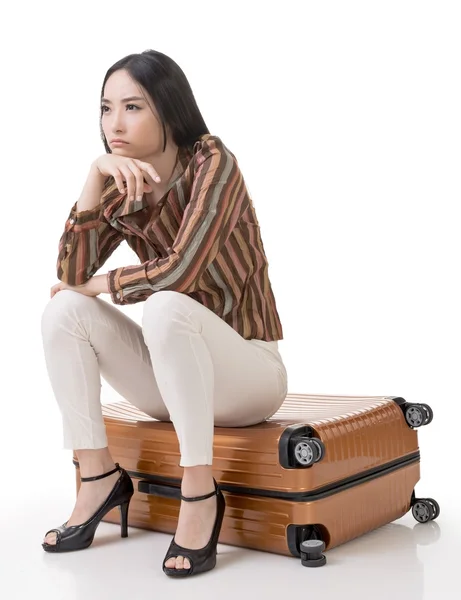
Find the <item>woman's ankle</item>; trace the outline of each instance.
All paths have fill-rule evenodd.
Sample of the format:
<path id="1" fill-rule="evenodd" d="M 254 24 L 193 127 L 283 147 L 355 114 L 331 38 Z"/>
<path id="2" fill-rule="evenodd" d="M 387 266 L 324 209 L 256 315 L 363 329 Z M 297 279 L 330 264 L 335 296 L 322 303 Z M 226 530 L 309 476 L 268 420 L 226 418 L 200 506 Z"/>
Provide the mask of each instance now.
<path id="1" fill-rule="evenodd" d="M 212 467 L 211 465 L 198 465 L 200 466 L 188 467 L 184 467 L 181 489 L 183 495 L 191 497 L 197 495 L 201 495 L 205 493 L 213 491 L 214 487 Z"/>
<path id="2" fill-rule="evenodd" d="M 80 474 L 81 477 L 91 477 L 107 473 L 115 468 L 115 464 L 111 456 L 107 447 L 100 449 L 88 449 L 76 450 L 79 464 Z"/>

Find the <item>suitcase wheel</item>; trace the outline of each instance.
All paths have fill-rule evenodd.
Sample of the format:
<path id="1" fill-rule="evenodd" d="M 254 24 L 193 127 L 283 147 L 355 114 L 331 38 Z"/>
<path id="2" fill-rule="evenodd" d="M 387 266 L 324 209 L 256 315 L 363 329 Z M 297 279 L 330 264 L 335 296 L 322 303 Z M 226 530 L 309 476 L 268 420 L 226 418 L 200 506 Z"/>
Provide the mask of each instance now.
<path id="1" fill-rule="evenodd" d="M 311 539 L 313 540 L 307 540 L 301 543 L 300 547 L 301 561 L 302 565 L 306 567 L 318 567 L 322 566 L 326 564 L 326 557 L 322 553 L 325 549 L 325 541 L 319 540 Z"/>
<path id="2" fill-rule="evenodd" d="M 413 428 L 417 428 L 428 424 L 432 421 L 433 417 L 433 412 L 430 406 L 426 404 L 415 404 L 407 403 L 405 407 L 404 413 L 406 421 L 409 426 Z"/>
<path id="3" fill-rule="evenodd" d="M 432 498 L 420 499 L 415 498 L 412 505 L 412 513 L 414 517 L 418 522 L 423 523 L 436 519 L 440 513 L 440 508 L 438 503 Z"/>
<path id="4" fill-rule="evenodd" d="M 292 440 L 293 455 L 295 463 L 305 467 L 313 464 L 319 461 L 323 457 L 325 450 L 323 443 L 320 439 L 316 438 L 299 437 Z"/>
<path id="5" fill-rule="evenodd" d="M 308 468 L 323 458 L 326 450 L 324 444 L 320 438 L 316 436 L 315 430 L 311 427 L 304 424 L 293 424 L 285 429 L 282 434 L 279 441 L 279 462 L 281 467 L 288 469 Z"/>

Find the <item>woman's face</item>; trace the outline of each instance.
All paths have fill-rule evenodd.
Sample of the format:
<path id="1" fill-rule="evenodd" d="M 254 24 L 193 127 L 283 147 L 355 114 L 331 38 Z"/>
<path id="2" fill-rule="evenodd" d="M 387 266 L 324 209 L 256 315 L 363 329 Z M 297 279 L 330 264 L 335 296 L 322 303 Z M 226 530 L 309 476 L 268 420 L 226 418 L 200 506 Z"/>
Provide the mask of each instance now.
<path id="1" fill-rule="evenodd" d="M 109 77 L 105 85 L 103 98 L 101 102 L 101 121 L 104 134 L 112 153 L 139 159 L 146 160 L 162 154 L 163 146 L 163 129 L 156 109 L 151 99 L 143 87 L 133 80 L 126 70 L 118 70 Z M 117 145 L 113 142 L 114 138 L 119 138 L 127 143 Z"/>

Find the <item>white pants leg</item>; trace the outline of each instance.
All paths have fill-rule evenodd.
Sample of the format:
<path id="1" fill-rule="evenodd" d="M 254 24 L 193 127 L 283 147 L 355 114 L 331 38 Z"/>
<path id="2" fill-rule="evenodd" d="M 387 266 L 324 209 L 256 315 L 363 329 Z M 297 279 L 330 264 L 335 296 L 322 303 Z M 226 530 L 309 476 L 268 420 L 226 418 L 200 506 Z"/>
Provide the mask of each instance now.
<path id="1" fill-rule="evenodd" d="M 141 327 L 113 305 L 97 297 L 91 298 L 70 290 L 64 290 L 57 293 L 46 306 L 42 318 L 42 335 L 47 369 L 52 387 L 63 418 L 64 447 L 72 449 L 99 448 L 108 446 L 100 400 L 101 376 L 126 400 L 154 418 L 173 421 L 180 445 L 181 466 L 212 464 L 213 426 L 241 427 L 263 421 L 279 409 L 287 393 L 287 374 L 276 343 L 245 339 L 214 313 L 185 294 L 169 291 L 156 292 L 145 302 Z"/>

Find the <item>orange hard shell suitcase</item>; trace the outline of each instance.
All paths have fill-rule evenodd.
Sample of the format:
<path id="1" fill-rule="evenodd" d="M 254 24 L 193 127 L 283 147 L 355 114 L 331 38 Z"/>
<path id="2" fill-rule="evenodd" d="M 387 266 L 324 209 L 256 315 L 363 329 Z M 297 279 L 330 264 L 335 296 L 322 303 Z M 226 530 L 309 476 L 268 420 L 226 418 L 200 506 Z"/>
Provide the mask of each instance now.
<path id="1" fill-rule="evenodd" d="M 300 557 L 304 566 L 320 566 L 326 562 L 322 552 L 402 517 L 411 507 L 414 517 L 422 523 L 438 517 L 440 508 L 433 498 L 417 499 L 413 490 L 420 477 L 420 456 L 416 429 L 432 420 L 432 411 L 427 404 L 412 404 L 399 397 L 330 396 L 289 394 L 279 411 L 265 423 L 243 428 L 215 428 L 213 473 L 226 497 L 226 511 L 219 541 L 221 543 Z M 129 509 L 129 525 L 173 534 L 176 529 L 180 503 L 179 497 L 182 472 L 178 441 L 172 424 L 154 420 L 124 401 L 103 406 L 109 449 L 115 461 L 127 470 L 133 480 L 135 491 Z M 119 511 L 114 508 L 103 520 L 119 524 Z M 80 480 L 77 469 L 77 488 Z"/>

